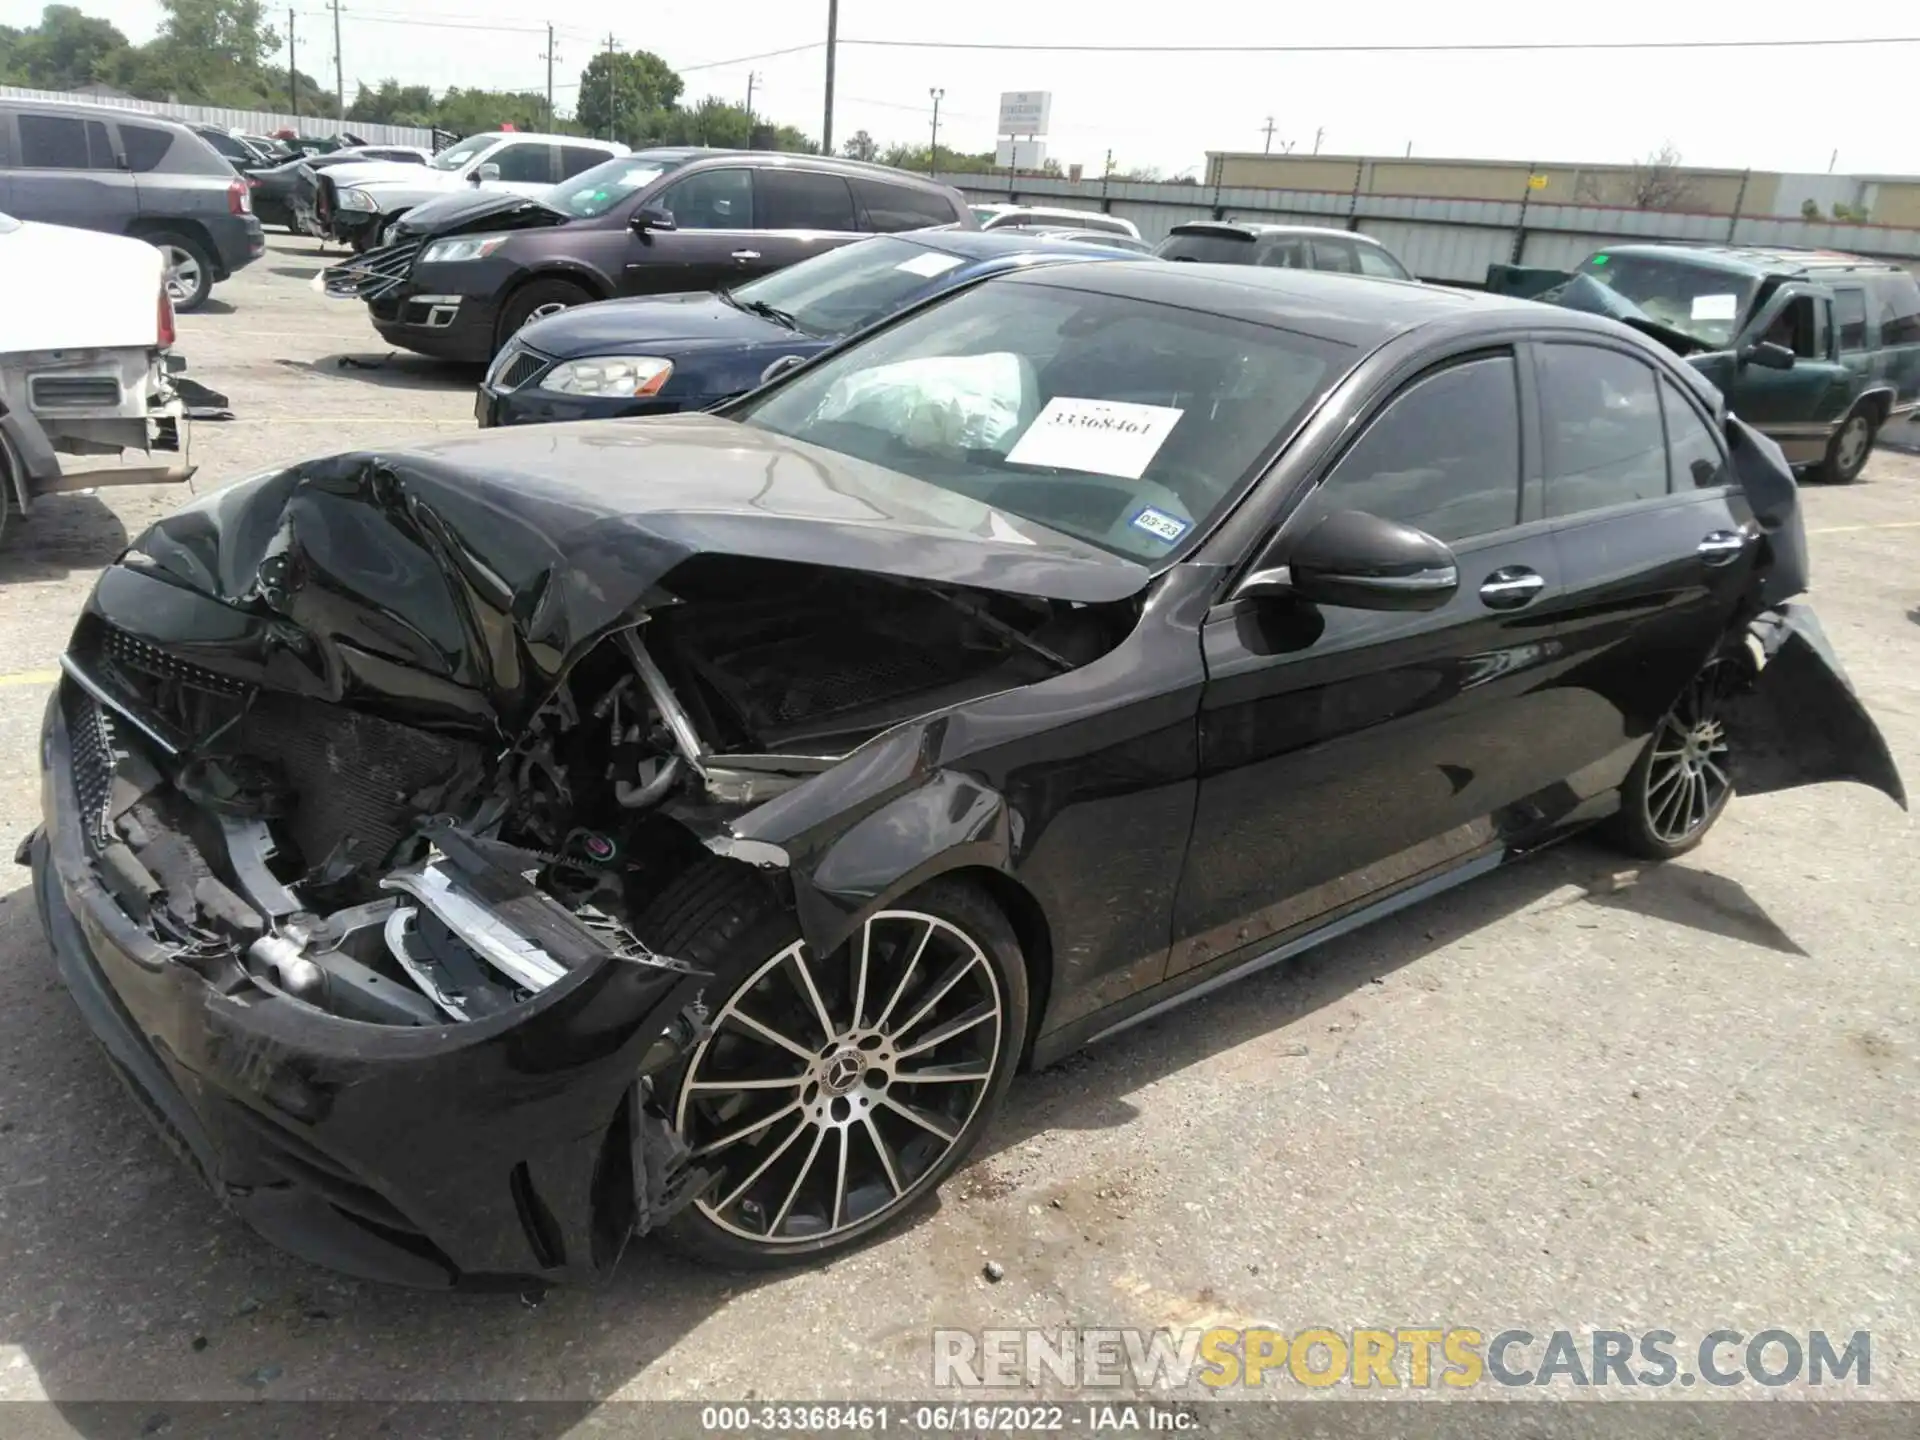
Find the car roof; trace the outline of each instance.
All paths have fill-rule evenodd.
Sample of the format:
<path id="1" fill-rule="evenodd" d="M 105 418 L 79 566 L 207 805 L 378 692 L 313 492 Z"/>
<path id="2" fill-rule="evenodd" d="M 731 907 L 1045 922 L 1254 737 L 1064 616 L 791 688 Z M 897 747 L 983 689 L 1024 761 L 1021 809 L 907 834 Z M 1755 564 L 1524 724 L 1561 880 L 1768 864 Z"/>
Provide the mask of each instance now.
<path id="1" fill-rule="evenodd" d="M 1616 336 L 1625 328 L 1606 318 L 1514 298 L 1403 281 L 1330 272 L 1235 265 L 1170 263 L 1142 256 L 1089 266 L 1045 267 L 1010 282 L 1047 284 L 1167 304 L 1291 330 L 1323 339 L 1369 349 L 1393 337 L 1431 323 L 1513 320 L 1532 328 L 1580 330 Z"/>
<path id="2" fill-rule="evenodd" d="M 589 137 L 518 131 L 477 132 L 464 138 L 460 143 L 475 140 L 529 140 L 561 145 L 583 146 L 608 152 L 609 158 L 619 158 L 626 153 L 624 147 L 615 148 L 618 143 Z M 364 142 L 368 147 L 381 146 L 382 142 Z"/>
<path id="3" fill-rule="evenodd" d="M 43 100 L 0 95 L 0 108 L 44 109 L 73 112 L 78 115 L 105 120 L 140 122 L 192 133 L 192 127 L 186 123 L 157 113 L 117 106 L 110 106 L 70 100 Z"/>
<path id="4" fill-rule="evenodd" d="M 1188 221 L 1171 228 L 1169 237 L 1185 234 L 1229 233 L 1260 237 L 1279 235 L 1325 236 L 1352 239 L 1383 248 L 1378 240 L 1361 232 L 1341 228 L 1232 220 L 1218 221 Z"/>
<path id="5" fill-rule="evenodd" d="M 1778 274 L 1858 270 L 1893 272 L 1904 268 L 1894 263 L 1832 250 L 1733 246 L 1640 243 L 1605 247 L 1594 254 L 1644 256 L 1684 256 L 1718 268 L 1755 277 Z"/>
<path id="6" fill-rule="evenodd" d="M 790 165 L 803 165 L 807 168 L 849 175 L 883 178 L 894 183 L 907 183 L 919 188 L 945 192 L 949 188 L 942 182 L 889 166 L 849 158 L 798 152 L 765 151 L 710 147 L 652 147 L 631 153 L 632 158 L 653 159 L 685 164 L 706 160 L 749 160 L 757 165 L 774 168 Z"/>

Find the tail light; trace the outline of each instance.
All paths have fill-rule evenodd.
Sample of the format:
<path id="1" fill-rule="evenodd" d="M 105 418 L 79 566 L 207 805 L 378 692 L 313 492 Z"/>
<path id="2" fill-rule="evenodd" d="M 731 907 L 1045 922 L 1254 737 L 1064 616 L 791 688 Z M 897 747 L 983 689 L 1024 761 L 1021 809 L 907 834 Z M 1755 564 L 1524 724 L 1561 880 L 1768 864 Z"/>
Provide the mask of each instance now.
<path id="1" fill-rule="evenodd" d="M 251 197 L 248 185 L 237 177 L 227 188 L 227 196 L 230 213 L 234 215 L 251 214 Z"/>
<path id="2" fill-rule="evenodd" d="M 174 307 L 163 282 L 158 298 L 158 346 L 163 349 L 170 348 L 176 341 L 176 325 Z"/>

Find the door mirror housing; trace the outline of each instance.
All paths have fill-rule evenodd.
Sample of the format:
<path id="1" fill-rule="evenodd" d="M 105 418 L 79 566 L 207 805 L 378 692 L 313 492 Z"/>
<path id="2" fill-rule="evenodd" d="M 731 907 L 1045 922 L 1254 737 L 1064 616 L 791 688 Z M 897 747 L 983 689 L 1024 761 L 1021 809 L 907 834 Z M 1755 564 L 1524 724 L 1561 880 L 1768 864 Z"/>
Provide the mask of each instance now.
<path id="1" fill-rule="evenodd" d="M 471 176 L 472 183 L 476 184 L 497 182 L 501 176 L 500 168 L 497 164 L 489 162 L 478 165 Z"/>
<path id="2" fill-rule="evenodd" d="M 1742 365 L 1757 365 L 1763 368 L 1785 371 L 1793 368 L 1796 361 L 1795 352 L 1787 347 L 1776 342 L 1763 340 L 1751 344 L 1741 349 L 1738 358 Z"/>
<path id="3" fill-rule="evenodd" d="M 1429 611 L 1445 605 L 1458 590 L 1458 568 L 1451 550 L 1438 539 L 1411 526 L 1358 511 L 1344 510 L 1330 513 L 1296 538 L 1277 538 L 1235 590 L 1236 597 L 1265 598 L 1292 596 L 1319 604 L 1380 611 Z"/>
<path id="4" fill-rule="evenodd" d="M 655 230 L 669 232 L 676 229 L 673 213 L 665 207 L 657 204 L 647 204 L 636 209 L 629 222 L 630 228 L 639 235 Z"/>

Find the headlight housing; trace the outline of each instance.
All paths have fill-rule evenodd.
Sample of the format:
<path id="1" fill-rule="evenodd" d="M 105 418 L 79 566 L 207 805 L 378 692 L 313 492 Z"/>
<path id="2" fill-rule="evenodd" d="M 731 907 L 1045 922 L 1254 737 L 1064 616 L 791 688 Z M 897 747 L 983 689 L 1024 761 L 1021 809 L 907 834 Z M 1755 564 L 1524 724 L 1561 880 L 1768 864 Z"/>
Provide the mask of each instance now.
<path id="1" fill-rule="evenodd" d="M 657 395 L 672 375 L 672 361 L 656 357 L 600 356 L 579 358 L 556 365 L 539 383 L 539 389 L 565 394 L 608 397 L 643 397 Z"/>
<path id="2" fill-rule="evenodd" d="M 504 245 L 510 237 L 506 234 L 452 236 L 430 242 L 420 257 L 419 263 L 445 263 L 471 261 L 486 257 Z"/>
<path id="3" fill-rule="evenodd" d="M 372 197 L 365 190 L 349 189 L 339 194 L 337 208 L 341 210 L 368 213 L 377 212 L 378 207 Z"/>

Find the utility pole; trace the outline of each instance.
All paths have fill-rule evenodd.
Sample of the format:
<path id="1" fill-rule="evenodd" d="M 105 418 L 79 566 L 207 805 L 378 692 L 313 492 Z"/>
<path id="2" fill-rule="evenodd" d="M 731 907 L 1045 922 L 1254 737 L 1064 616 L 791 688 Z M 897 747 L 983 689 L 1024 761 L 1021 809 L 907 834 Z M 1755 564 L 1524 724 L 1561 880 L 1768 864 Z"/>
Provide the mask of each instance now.
<path id="1" fill-rule="evenodd" d="M 821 149 L 822 154 L 833 155 L 832 131 L 833 125 L 835 65 L 837 34 L 838 0 L 828 0 L 828 18 L 825 69 L 825 97 Z"/>
<path id="2" fill-rule="evenodd" d="M 1324 127 L 1316 129 L 1315 141 L 1312 154 L 1316 155 L 1319 153 L 1321 142 L 1324 135 Z"/>
<path id="3" fill-rule="evenodd" d="M 555 127 L 554 87 L 553 72 L 554 63 L 557 59 L 553 24 L 549 21 L 546 26 L 547 32 L 547 46 L 541 57 L 547 64 L 546 89 L 547 127 L 550 133 Z"/>
<path id="4" fill-rule="evenodd" d="M 1271 154 L 1272 138 L 1276 128 L 1274 118 L 1269 114 L 1264 128 L 1265 142 L 1263 146 L 1263 154 Z"/>
<path id="5" fill-rule="evenodd" d="M 341 9 L 340 0 L 328 0 L 333 14 L 335 53 L 337 120 L 343 123 L 345 110 L 344 97 L 344 76 L 341 46 Z"/>
<path id="6" fill-rule="evenodd" d="M 746 103 L 745 108 L 749 134 L 748 147 L 752 148 L 753 114 L 753 97 L 755 85 L 758 78 L 757 73 L 750 71 L 747 81 Z"/>
<path id="7" fill-rule="evenodd" d="M 929 88 L 929 94 L 933 102 L 929 165 L 929 175 L 937 174 L 937 144 L 940 102 L 944 96 L 944 88 Z"/>
<path id="8" fill-rule="evenodd" d="M 616 141 L 617 79 L 615 71 L 616 55 L 616 38 L 610 30 L 607 40 L 608 120 L 608 141 Z"/>
<path id="9" fill-rule="evenodd" d="M 297 72 L 297 56 L 295 32 L 295 11 L 290 6 L 288 14 L 288 42 L 289 64 L 288 71 L 290 111 L 297 122 L 298 116 Z"/>

